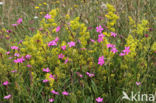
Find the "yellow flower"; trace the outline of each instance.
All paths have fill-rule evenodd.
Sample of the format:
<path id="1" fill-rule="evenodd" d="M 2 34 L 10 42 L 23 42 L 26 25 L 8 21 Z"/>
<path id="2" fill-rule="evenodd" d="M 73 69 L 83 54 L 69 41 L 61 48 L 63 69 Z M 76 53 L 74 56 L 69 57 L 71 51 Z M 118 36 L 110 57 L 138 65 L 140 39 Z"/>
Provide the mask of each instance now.
<path id="1" fill-rule="evenodd" d="M 42 4 L 47 5 L 47 3 L 45 2 Z"/>
<path id="2" fill-rule="evenodd" d="M 35 6 L 35 9 L 39 9 L 39 6 Z"/>

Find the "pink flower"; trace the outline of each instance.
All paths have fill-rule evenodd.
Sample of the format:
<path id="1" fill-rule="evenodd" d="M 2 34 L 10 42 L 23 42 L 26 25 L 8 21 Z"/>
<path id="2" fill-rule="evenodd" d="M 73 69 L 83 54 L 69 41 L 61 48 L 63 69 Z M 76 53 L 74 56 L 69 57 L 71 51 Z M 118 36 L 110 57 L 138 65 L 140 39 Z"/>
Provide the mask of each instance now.
<path id="1" fill-rule="evenodd" d="M 94 43 L 95 43 L 95 40 L 91 39 L 89 40 Z"/>
<path id="2" fill-rule="evenodd" d="M 63 59 L 64 57 L 64 55 L 62 53 L 58 55 L 59 60 L 60 59 Z"/>
<path id="3" fill-rule="evenodd" d="M 55 40 L 55 42 L 58 42 L 59 38 L 60 37 L 56 37 Z"/>
<path id="4" fill-rule="evenodd" d="M 49 81 L 49 80 L 46 79 L 41 82 L 46 83 Z"/>
<path id="5" fill-rule="evenodd" d="M 26 66 L 29 68 L 33 67 L 29 64 Z"/>
<path id="6" fill-rule="evenodd" d="M 10 71 L 13 73 L 17 72 L 17 70 L 12 70 L 14 71 Z"/>
<path id="7" fill-rule="evenodd" d="M 56 37 L 55 40 L 50 41 L 48 44 L 48 46 L 57 46 L 57 43 L 59 39 L 60 38 Z"/>
<path id="8" fill-rule="evenodd" d="M 22 18 L 19 18 L 17 21 L 18 24 L 21 24 L 23 20 Z"/>
<path id="9" fill-rule="evenodd" d="M 98 35 L 98 40 L 97 40 L 100 44 L 101 40 L 102 42 L 103 40 L 104 35 L 102 33 Z"/>
<path id="10" fill-rule="evenodd" d="M 51 19 L 51 15 L 47 14 L 44 16 L 46 19 Z"/>
<path id="11" fill-rule="evenodd" d="M 56 95 L 59 95 L 59 93 L 54 90 L 53 90 L 50 92 Z"/>
<path id="12" fill-rule="evenodd" d="M 22 63 L 26 60 L 22 57 L 20 58 L 19 58 L 13 61 L 16 63 Z"/>
<path id="13" fill-rule="evenodd" d="M 10 57 L 7 59 L 12 59 L 12 57 Z"/>
<path id="14" fill-rule="evenodd" d="M 23 40 L 21 40 L 17 43 L 19 44 L 22 44 Z"/>
<path id="15" fill-rule="evenodd" d="M 9 33 L 13 32 L 10 30 L 5 31 L 8 33 Z"/>
<path id="16" fill-rule="evenodd" d="M 122 51 L 119 56 L 124 56 L 125 54 L 126 53 L 122 53 Z"/>
<path id="17" fill-rule="evenodd" d="M 98 27 L 96 27 L 96 31 L 100 33 L 104 30 L 103 29 L 101 25 Z"/>
<path id="18" fill-rule="evenodd" d="M 6 52 L 7 55 L 11 54 L 10 53 L 10 51 Z"/>
<path id="19" fill-rule="evenodd" d="M 27 54 L 25 57 L 28 61 L 31 57 L 32 56 Z"/>
<path id="20" fill-rule="evenodd" d="M 136 82 L 137 87 L 138 86 L 141 85 L 141 82 Z"/>
<path id="21" fill-rule="evenodd" d="M 21 55 L 19 53 L 15 53 L 14 56 L 19 57 Z"/>
<path id="22" fill-rule="evenodd" d="M 81 78 L 84 76 L 78 72 L 75 73 Z"/>
<path id="23" fill-rule="evenodd" d="M 10 99 L 11 98 L 11 94 L 10 94 L 6 96 L 4 96 L 4 99 Z"/>
<path id="24" fill-rule="evenodd" d="M 39 28 L 40 31 L 45 30 L 43 28 Z"/>
<path id="25" fill-rule="evenodd" d="M 102 57 L 99 57 L 98 62 L 98 64 L 102 66 L 105 62 L 104 61 L 104 56 L 100 56 Z"/>
<path id="26" fill-rule="evenodd" d="M 51 98 L 50 97 L 49 102 L 54 102 L 54 100 L 55 99 Z"/>
<path id="27" fill-rule="evenodd" d="M 96 76 L 92 73 L 86 72 L 86 73 L 89 77 L 93 77 Z"/>
<path id="28" fill-rule="evenodd" d="M 67 58 L 64 63 L 64 64 L 68 64 L 66 63 L 70 60 Z"/>
<path id="29" fill-rule="evenodd" d="M 67 96 L 68 94 L 69 96 L 69 93 L 65 91 L 63 92 L 62 93 L 62 94 Z"/>
<path id="30" fill-rule="evenodd" d="M 71 41 L 72 42 L 68 42 L 69 47 L 71 47 L 75 46 L 75 42 Z"/>
<path id="31" fill-rule="evenodd" d="M 82 50 L 86 50 L 86 48 L 79 48 Z"/>
<path id="32" fill-rule="evenodd" d="M 118 35 L 116 33 L 112 32 L 111 31 L 111 36 L 116 37 Z"/>
<path id="33" fill-rule="evenodd" d="M 3 82 L 3 85 L 7 86 L 9 83 L 10 82 L 7 81 Z"/>
<path id="34" fill-rule="evenodd" d="M 125 49 L 123 50 L 124 54 L 125 52 L 127 56 L 130 51 L 129 48 L 131 47 L 125 47 Z"/>
<path id="35" fill-rule="evenodd" d="M 50 69 L 48 68 L 44 69 L 46 68 L 43 68 L 43 72 L 48 72 L 46 73 L 50 72 Z"/>
<path id="36" fill-rule="evenodd" d="M 14 25 L 14 27 L 18 25 L 16 24 L 12 24 L 13 27 Z"/>
<path id="37" fill-rule="evenodd" d="M 107 44 L 107 48 L 111 48 L 112 46 L 112 44 Z"/>
<path id="38" fill-rule="evenodd" d="M 48 44 L 48 46 L 57 46 L 57 43 L 54 39 L 52 42 L 51 40 Z"/>
<path id="39" fill-rule="evenodd" d="M 129 48 L 131 47 L 124 47 L 126 48 L 122 51 L 124 52 L 121 52 L 119 56 L 129 55 L 127 54 L 130 52 Z"/>
<path id="40" fill-rule="evenodd" d="M 55 79 L 53 75 L 51 73 L 49 77 L 50 78 L 51 78 Z"/>
<path id="41" fill-rule="evenodd" d="M 60 47 L 62 48 L 60 49 L 65 50 L 66 49 L 66 45 Z"/>
<path id="42" fill-rule="evenodd" d="M 59 32 L 61 28 L 59 25 L 56 29 L 56 32 Z"/>
<path id="43" fill-rule="evenodd" d="M 103 102 L 103 98 L 98 97 L 97 99 L 96 97 L 96 100 L 98 103 Z"/>
<path id="44" fill-rule="evenodd" d="M 107 48 L 114 48 L 116 46 L 112 44 L 107 44 Z"/>
<path id="45" fill-rule="evenodd" d="M 18 47 L 16 46 L 11 46 L 11 49 L 14 50 L 18 50 Z"/>
<path id="46" fill-rule="evenodd" d="M 111 52 L 115 53 L 119 51 L 115 48 L 113 48 L 112 47 Z"/>

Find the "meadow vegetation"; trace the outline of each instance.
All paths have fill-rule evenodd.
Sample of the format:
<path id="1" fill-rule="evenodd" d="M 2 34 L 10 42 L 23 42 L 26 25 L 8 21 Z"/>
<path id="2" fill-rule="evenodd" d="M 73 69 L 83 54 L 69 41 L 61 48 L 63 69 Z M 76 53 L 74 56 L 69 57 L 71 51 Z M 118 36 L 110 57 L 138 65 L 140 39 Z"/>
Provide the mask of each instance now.
<path id="1" fill-rule="evenodd" d="M 0 103 L 46 103 L 50 102 L 59 103 L 127 103 L 135 103 L 127 100 L 122 100 L 122 92 L 125 91 L 129 95 L 132 91 L 142 93 L 155 94 L 156 90 L 156 51 L 155 18 L 156 0 L 3 0 L 0 6 L 0 88 Z"/>

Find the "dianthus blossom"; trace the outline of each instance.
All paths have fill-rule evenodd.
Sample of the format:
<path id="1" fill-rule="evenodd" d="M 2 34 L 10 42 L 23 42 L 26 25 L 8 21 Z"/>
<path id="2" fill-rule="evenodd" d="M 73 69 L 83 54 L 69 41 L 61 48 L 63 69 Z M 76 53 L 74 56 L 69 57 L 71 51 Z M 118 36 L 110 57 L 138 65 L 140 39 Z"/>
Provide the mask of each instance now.
<path id="1" fill-rule="evenodd" d="M 15 53 L 14 56 L 19 57 L 21 55 L 19 53 Z"/>
<path id="2" fill-rule="evenodd" d="M 59 95 L 59 92 L 57 92 L 54 90 L 53 90 L 50 92 L 56 95 Z"/>
<path id="3" fill-rule="evenodd" d="M 54 100 L 55 99 L 51 98 L 50 97 L 49 102 L 54 102 Z"/>
<path id="4" fill-rule="evenodd" d="M 141 85 L 141 82 L 136 82 L 137 87 L 138 86 Z"/>
<path id="5" fill-rule="evenodd" d="M 20 49 L 16 46 L 11 46 L 11 49 L 16 50 Z"/>
<path id="6" fill-rule="evenodd" d="M 51 73 L 49 77 L 50 78 L 51 78 L 55 79 L 53 75 Z"/>
<path id="7" fill-rule="evenodd" d="M 61 28 L 59 25 L 56 29 L 56 32 L 59 32 Z"/>
<path id="8" fill-rule="evenodd" d="M 75 46 L 75 42 L 71 41 L 72 42 L 68 42 L 69 47 L 71 47 Z"/>
<path id="9" fill-rule="evenodd" d="M 93 77 L 96 76 L 92 73 L 86 72 L 86 73 L 89 77 Z"/>
<path id="10" fill-rule="evenodd" d="M 17 59 L 13 61 L 16 63 L 22 63 L 26 60 L 22 57 L 21 58 L 17 58 Z"/>
<path id="11" fill-rule="evenodd" d="M 66 49 L 66 45 L 60 47 L 62 48 L 60 49 L 65 50 Z"/>
<path id="12" fill-rule="evenodd" d="M 3 82 L 3 85 L 7 86 L 9 83 L 10 82 L 7 81 Z"/>
<path id="13" fill-rule="evenodd" d="M 96 100 L 98 103 L 103 102 L 103 98 L 99 97 L 97 98 L 96 99 Z"/>
<path id="14" fill-rule="evenodd" d="M 10 51 L 6 52 L 7 55 L 11 54 L 10 53 Z"/>
<path id="15" fill-rule="evenodd" d="M 70 94 L 66 91 L 63 91 L 62 94 L 67 96 L 68 95 Z"/>
<path id="16" fill-rule="evenodd" d="M 114 48 L 116 46 L 112 44 L 107 44 L 107 48 Z"/>
<path id="17" fill-rule="evenodd" d="M 10 99 L 12 95 L 10 94 L 6 96 L 4 96 L 4 99 Z"/>
<path id="18" fill-rule="evenodd" d="M 100 42 L 104 40 L 103 39 L 104 35 L 102 33 L 98 35 L 98 40 L 96 41 Z"/>
<path id="19" fill-rule="evenodd" d="M 96 31 L 100 33 L 104 30 L 103 29 L 101 25 L 97 27 L 96 26 Z"/>
<path id="20" fill-rule="evenodd" d="M 114 47 L 114 48 L 111 49 L 111 52 L 115 53 L 119 51 Z"/>
<path id="21" fill-rule="evenodd" d="M 91 39 L 89 40 L 94 43 L 95 43 L 95 40 Z"/>
<path id="22" fill-rule="evenodd" d="M 128 55 L 129 51 L 130 52 L 129 48 L 131 47 L 125 47 L 125 50 L 124 48 L 123 52 Z"/>
<path id="23" fill-rule="evenodd" d="M 48 44 L 48 46 L 57 46 L 57 43 L 59 39 L 60 38 L 56 37 L 55 40 L 50 41 Z"/>
<path id="24" fill-rule="evenodd" d="M 29 64 L 26 66 L 29 68 L 33 67 Z"/>
<path id="25" fill-rule="evenodd" d="M 60 59 L 63 59 L 64 57 L 64 55 L 62 53 L 58 55 L 59 60 Z"/>
<path id="26" fill-rule="evenodd" d="M 18 25 L 16 24 L 12 24 L 12 26 L 16 27 Z"/>
<path id="27" fill-rule="evenodd" d="M 84 76 L 78 72 L 75 73 L 81 78 Z M 88 74 L 88 73 L 87 72 L 87 74 Z"/>
<path id="28" fill-rule="evenodd" d="M 46 68 L 43 68 L 43 72 L 48 72 L 46 73 L 50 72 L 50 69 L 48 68 L 44 69 Z"/>
<path id="29" fill-rule="evenodd" d="M 51 19 L 51 15 L 47 14 L 44 16 L 46 19 Z"/>
<path id="30" fill-rule="evenodd" d="M 64 63 L 64 64 L 68 64 L 66 63 L 70 60 L 67 58 Z"/>
<path id="31" fill-rule="evenodd" d="M 116 33 L 112 32 L 111 31 L 111 36 L 116 37 L 118 35 Z"/>
<path id="32" fill-rule="evenodd" d="M 102 57 L 99 57 L 98 62 L 98 64 L 102 66 L 105 62 L 104 61 L 104 56 L 100 56 Z"/>
<path id="33" fill-rule="evenodd" d="M 32 56 L 27 54 L 25 57 L 25 58 L 29 60 L 31 57 Z"/>
<path id="34" fill-rule="evenodd" d="M 22 18 L 19 18 L 17 21 L 18 24 L 21 24 L 23 20 Z"/>

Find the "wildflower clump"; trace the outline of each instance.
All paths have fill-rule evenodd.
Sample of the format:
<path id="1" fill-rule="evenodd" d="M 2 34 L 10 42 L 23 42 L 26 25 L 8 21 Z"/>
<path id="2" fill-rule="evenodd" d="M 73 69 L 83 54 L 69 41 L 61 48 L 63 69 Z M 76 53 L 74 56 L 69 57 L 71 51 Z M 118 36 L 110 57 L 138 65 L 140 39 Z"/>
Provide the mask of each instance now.
<path id="1" fill-rule="evenodd" d="M 107 12 L 108 12 L 105 16 L 107 19 L 107 27 L 110 31 L 115 32 L 115 30 L 114 26 L 116 23 L 116 22 L 119 18 L 115 13 L 116 10 L 115 9 L 113 6 L 114 5 L 108 4 L 106 4 L 107 8 Z"/>
<path id="2" fill-rule="evenodd" d="M 42 102 L 75 103 L 80 102 L 84 103 L 93 102 L 103 103 L 104 102 L 115 102 L 111 97 L 118 101 L 122 90 L 132 91 L 134 89 L 142 91 L 144 87 L 148 89 L 147 86 L 155 87 L 155 84 L 148 83 L 149 80 L 152 80 L 154 73 L 152 68 L 155 66 L 154 59 L 156 58 L 152 55 L 156 53 L 156 43 L 152 41 L 152 37 L 148 30 L 149 26 L 149 22 L 145 20 L 136 21 L 130 17 L 127 25 L 127 30 L 125 30 L 123 35 L 117 24 L 117 20 L 120 19 L 114 6 L 110 4 L 104 5 L 106 10 L 105 21 L 100 23 L 95 20 L 93 27 L 89 28 L 88 25 L 92 24 L 90 21 L 90 17 L 85 20 L 89 22 L 84 24 L 83 20 L 86 15 L 74 16 L 76 15 L 70 16 L 74 12 L 71 10 L 76 10 L 82 7 L 76 4 L 73 9 L 68 10 L 68 12 L 64 14 L 61 9 L 56 8 L 51 10 L 50 12 L 44 12 L 38 28 L 31 36 L 26 36 L 22 41 L 10 43 L 7 49 L 0 48 L 0 71 L 1 78 L 0 85 L 2 93 L 1 98 L 12 101 L 17 100 L 21 102 L 41 102 L 40 100 L 44 100 Z M 53 4 L 57 4 L 64 8 L 69 1 L 62 0 L 58 1 L 53 1 Z M 19 18 L 14 26 L 22 25 L 24 20 L 25 19 Z M 48 7 L 50 6 L 45 2 L 34 8 L 39 9 L 44 5 Z M 87 6 L 93 2 L 87 2 L 82 0 L 83 6 Z M 7 34 L 7 29 L 3 31 Z M 97 5 L 100 2 L 96 1 Z M 15 96 L 15 91 L 18 96 Z M 22 98 L 20 101 L 18 97 Z M 31 101 L 28 100 L 32 97 Z M 23 99 L 23 97 L 28 99 Z"/>

